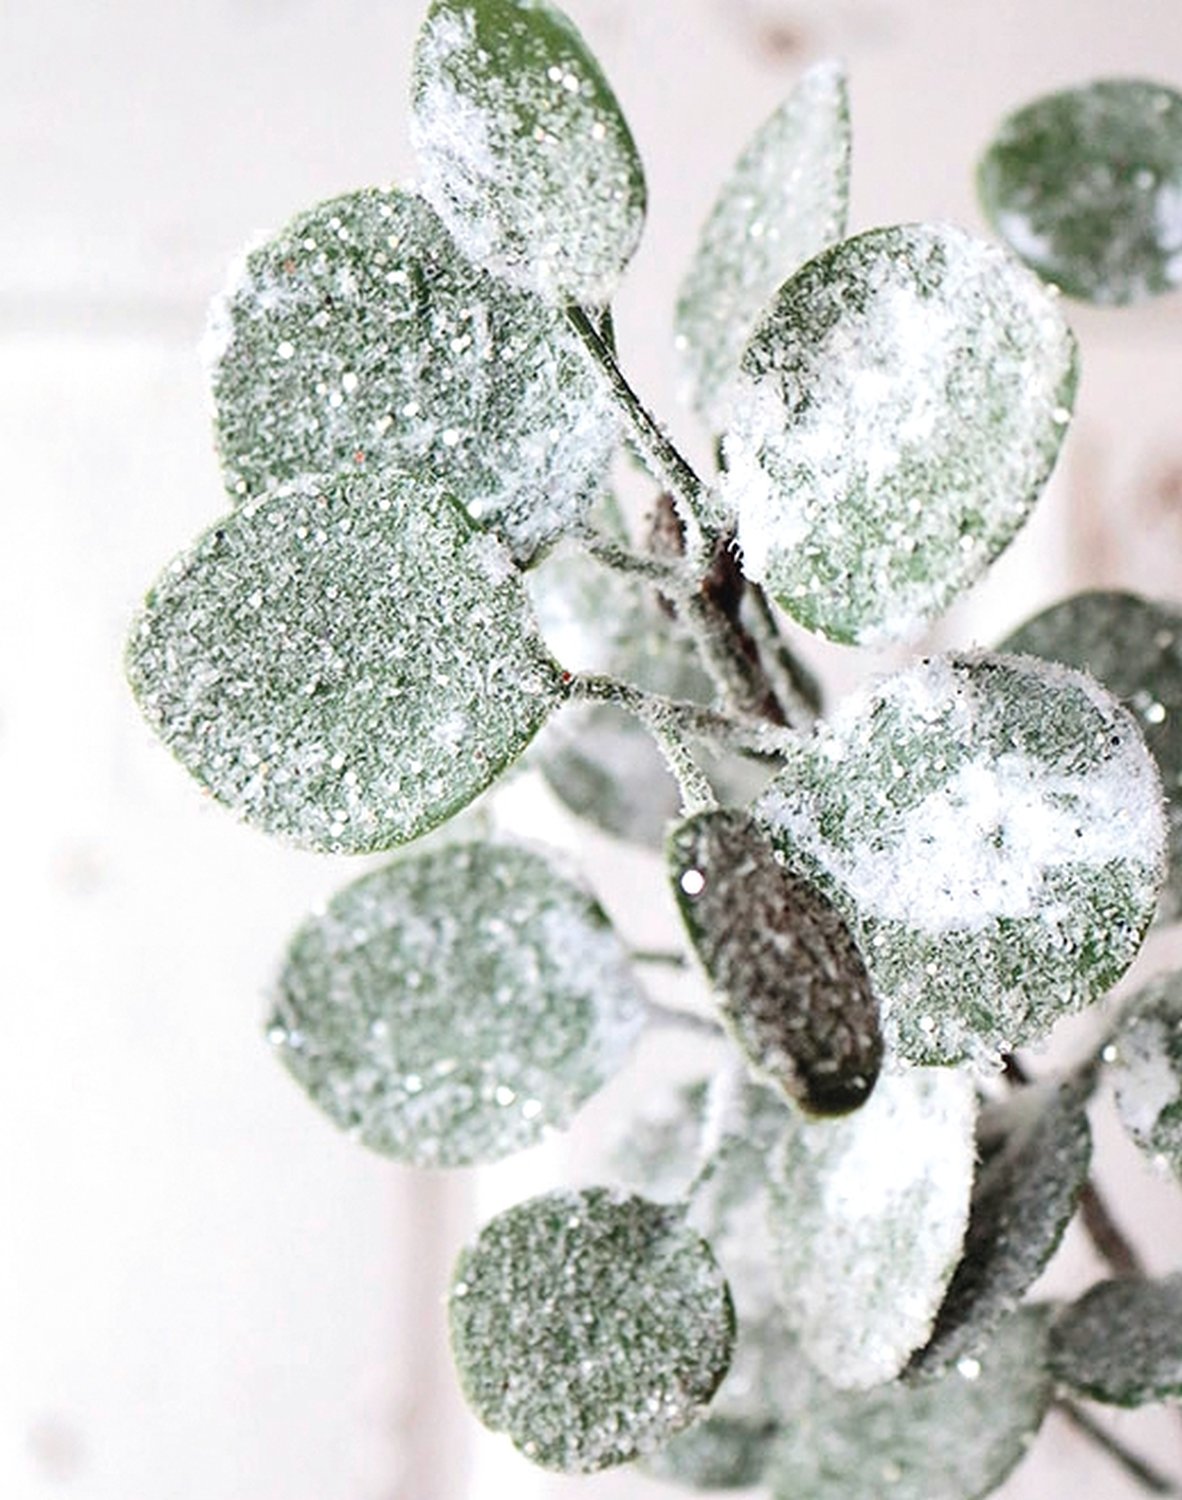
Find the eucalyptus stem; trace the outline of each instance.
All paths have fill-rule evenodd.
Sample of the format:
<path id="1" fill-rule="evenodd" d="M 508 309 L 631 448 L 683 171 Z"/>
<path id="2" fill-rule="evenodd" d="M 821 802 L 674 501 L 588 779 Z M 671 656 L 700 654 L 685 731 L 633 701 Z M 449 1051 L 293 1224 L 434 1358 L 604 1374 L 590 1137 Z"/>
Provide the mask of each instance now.
<path id="1" fill-rule="evenodd" d="M 664 1005 L 650 998 L 646 1002 L 646 1009 L 651 1020 L 657 1024 L 687 1031 L 712 1038 L 716 1040 L 723 1035 L 722 1029 L 718 1024 L 707 1019 L 676 1008 Z"/>
<path id="2" fill-rule="evenodd" d="M 1060 1400 L 1055 1403 L 1056 1408 L 1069 1422 L 1098 1446 L 1136 1482 L 1149 1493 L 1163 1495 L 1179 1495 L 1178 1485 L 1160 1470 L 1125 1446 L 1123 1442 L 1072 1401 Z"/>
<path id="3" fill-rule="evenodd" d="M 617 572 L 647 580 L 669 598 L 681 602 L 695 589 L 694 581 L 683 564 L 665 560 L 654 555 L 635 551 L 600 535 L 589 535 L 578 540 L 584 551 L 605 566 Z"/>
<path id="4" fill-rule="evenodd" d="M 628 956 L 635 963 L 686 970 L 689 966 L 687 958 L 683 953 L 671 950 L 639 949 L 631 949 Z"/>
<path id="5" fill-rule="evenodd" d="M 784 753 L 797 744 L 795 732 L 767 722 L 734 716 L 702 705 L 649 692 L 623 680 L 601 674 L 574 674 L 568 691 L 575 701 L 610 703 L 634 714 L 654 732 L 668 728 L 678 735 L 692 740 L 720 745 L 735 751 L 765 757 Z"/>

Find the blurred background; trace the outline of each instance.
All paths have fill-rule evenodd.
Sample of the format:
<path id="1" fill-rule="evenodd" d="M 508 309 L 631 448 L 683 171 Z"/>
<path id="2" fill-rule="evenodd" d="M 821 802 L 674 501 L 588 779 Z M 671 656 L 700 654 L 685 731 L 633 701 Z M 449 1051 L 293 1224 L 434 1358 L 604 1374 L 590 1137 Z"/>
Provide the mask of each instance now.
<path id="1" fill-rule="evenodd" d="M 539 1474 L 462 1411 L 446 1357 L 441 1289 L 456 1248 L 478 1218 L 557 1179 L 577 1179 L 622 1101 L 680 1063 L 681 1041 L 659 1036 L 581 1120 L 572 1138 L 483 1173 L 413 1174 L 360 1151 L 312 1110 L 269 1056 L 259 1030 L 263 997 L 290 929 L 360 866 L 274 847 L 206 802 L 141 724 L 121 678 L 122 639 L 137 599 L 165 561 L 223 508 L 197 351 L 206 304 L 241 244 L 329 194 L 413 176 L 403 103 L 421 0 L 7 0 L 0 15 L 0 454 L 6 489 L 0 550 L 0 788 L 4 931 L 0 968 L 0 1495 L 17 1500 L 529 1500 L 580 1495 L 606 1500 L 674 1493 L 626 1472 L 574 1483 Z M 1173 0 L 568 0 L 567 7 L 615 84 L 649 169 L 649 231 L 616 307 L 623 363 L 694 454 L 705 447 L 673 402 L 672 291 L 723 172 L 809 60 L 837 52 L 851 67 L 855 134 L 853 227 L 932 217 L 982 228 L 971 192 L 972 166 L 1002 114 L 1047 89 L 1108 75 L 1139 75 L 1182 86 L 1182 15 Z M 1088 581 L 1182 598 L 1182 295 L 1129 311 L 1069 310 L 1082 342 L 1084 375 L 1078 418 L 1042 510 L 987 581 L 941 627 L 941 640 L 986 644 L 1047 601 Z M 511 789 L 509 823 L 584 851 L 586 869 L 632 941 L 659 943 L 674 919 L 649 862 L 575 828 L 528 778 Z M 1182 1208 L 1116 1136 L 1104 1135 L 1097 1164 L 1156 1271 L 1182 1264 Z M 1114 1498 L 1134 1493 L 1103 1458 L 1053 1421 L 1006 1495 Z M 1113 1420 L 1182 1475 L 1182 1429 L 1158 1412 Z M 873 666 L 873 659 L 804 646 L 839 689 Z M 1073 1237 L 1066 1261 L 1077 1281 L 1097 1268 Z M 1169 962 L 1169 940 L 1156 938 L 1145 964 Z"/>

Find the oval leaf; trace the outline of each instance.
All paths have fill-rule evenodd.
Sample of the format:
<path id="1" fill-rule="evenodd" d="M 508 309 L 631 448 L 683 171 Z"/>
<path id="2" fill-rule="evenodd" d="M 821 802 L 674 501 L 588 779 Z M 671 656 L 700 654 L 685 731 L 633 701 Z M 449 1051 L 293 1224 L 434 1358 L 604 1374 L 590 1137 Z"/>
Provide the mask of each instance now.
<path id="1" fill-rule="evenodd" d="M 974 1164 L 975 1089 L 968 1074 L 944 1069 L 883 1075 L 866 1106 L 846 1120 L 822 1123 L 790 1122 L 772 1158 L 771 1224 L 780 1299 L 788 1323 L 814 1367 L 840 1389 L 866 1388 L 894 1378 L 927 1337 L 960 1254 L 967 1223 Z"/>
<path id="2" fill-rule="evenodd" d="M 603 73 L 568 18 L 543 0 L 434 0 L 421 31 L 414 60 L 412 91 L 412 137 L 421 163 L 423 188 L 469 259 L 516 285 L 539 293 L 549 301 L 605 306 L 640 239 L 645 209 L 645 185 L 640 160 L 623 115 Z"/>
<path id="3" fill-rule="evenodd" d="M 1159 768 L 1166 794 L 1169 829 L 1169 873 L 1159 901 L 1158 918 L 1168 921 L 1182 912 L 1182 635 L 1182 612 L 1122 591 L 1088 591 L 1059 602 L 1029 620 L 1003 643 L 1000 650 L 1039 656 L 1086 670 L 1123 701 L 1136 717 Z"/>
<path id="4" fill-rule="evenodd" d="M 1151 917 L 1162 873 L 1165 833 L 1159 778 L 1132 716 L 1084 674 L 1029 658 L 979 655 L 925 660 L 849 700 L 827 725 L 793 751 L 755 810 L 794 866 L 824 889 L 849 921 L 881 1001 L 887 1046 L 916 1063 L 947 1062 L 996 1053 L 1039 1040 L 1056 1020 L 1105 994 L 1132 961 Z"/>
<path id="5" fill-rule="evenodd" d="M 755 322 L 778 288 L 795 270 L 845 233 L 849 201 L 850 129 L 847 81 L 839 63 L 821 62 L 806 72 L 782 106 L 757 131 L 725 182 L 705 226 L 679 296 L 676 313 L 677 342 L 687 371 L 689 400 L 721 432 L 727 425 L 728 393 Z"/>
<path id="6" fill-rule="evenodd" d="M 869 231 L 821 253 L 783 286 L 745 351 L 725 443 L 724 501 L 736 515 L 744 569 L 804 625 L 840 642 L 867 644 L 911 636 L 981 574 L 1022 525 L 1054 464 L 1070 414 L 1076 383 L 1075 341 L 1053 300 L 1037 279 L 999 249 L 948 226 L 914 225 Z"/>
<path id="7" fill-rule="evenodd" d="M 1051 1330 L 1051 1367 L 1057 1379 L 1094 1400 L 1127 1407 L 1134 1407 L 1182 1395 L 1182 1274 L 1154 1281 L 1135 1279 L 1105 1281 L 1095 1286 L 1063 1312 Z"/>
<path id="8" fill-rule="evenodd" d="M 409 841 L 445 820 L 474 798 L 524 749 L 562 694 L 561 676 L 535 632 L 518 574 L 498 541 L 475 530 L 459 506 L 427 481 L 403 475 L 376 480 L 331 480 L 321 489 L 277 494 L 225 517 L 161 575 L 128 639 L 127 670 L 146 719 L 189 771 L 219 800 L 260 829 L 325 852 L 369 852 Z"/>
<path id="9" fill-rule="evenodd" d="M 742 813 L 715 810 L 680 823 L 669 838 L 671 877 L 686 927 L 713 984 L 720 1013 L 756 1072 L 810 1112 L 840 1115 L 863 1104 L 874 1084 L 883 1055 L 877 1003 L 864 962 L 844 921 L 829 899 L 778 861 L 765 835 Z"/>
<path id="10" fill-rule="evenodd" d="M 1136 1142 L 1158 1166 L 1167 1167 L 1182 1177 L 1182 975 L 1170 974 L 1153 982 L 1135 996 L 1103 1053 L 1114 1087 L 1117 1106 L 1122 1121 Z"/>
<path id="11" fill-rule="evenodd" d="M 532 851 L 504 845 L 457 845 L 392 864 L 353 883 L 299 930 L 288 949 L 268 1032 L 285 1066 L 336 1124 L 379 1152 L 418 1165 L 452 1166 L 491 1161 L 538 1142 L 552 1127 L 560 1127 L 619 1068 L 644 1021 L 644 1005 L 625 952 L 596 902 Z"/>
<path id="12" fill-rule="evenodd" d="M 685 1222 L 680 1210 L 598 1188 L 550 1193 L 508 1210 L 490 1222 L 457 1263 L 449 1303 L 452 1343 L 464 1393 L 484 1424 L 507 1433 L 526 1456 L 546 1467 L 587 1473 L 626 1461 L 654 1449 L 695 1419 L 711 1398 L 729 1364 L 734 1334 L 733 1312 L 726 1283 L 706 1243 Z"/>
<path id="13" fill-rule="evenodd" d="M 1182 94 L 1151 81 L 1125 79 L 1102 81 L 1041 97 L 1005 119 L 979 166 L 978 188 L 984 210 L 996 230 L 1036 272 L 1069 294 L 1094 303 L 1121 304 L 1142 300 L 1182 285 Z"/>
<path id="14" fill-rule="evenodd" d="M 565 532 L 578 528 L 603 482 L 618 430 L 613 410 L 560 316 L 468 264 L 426 202 L 399 191 L 367 190 L 334 199 L 296 217 L 281 234 L 253 252 L 214 317 L 210 346 L 217 435 L 228 489 L 235 498 L 250 498 L 305 475 L 412 468 L 439 475 L 476 521 L 493 529 L 523 561 Z"/>

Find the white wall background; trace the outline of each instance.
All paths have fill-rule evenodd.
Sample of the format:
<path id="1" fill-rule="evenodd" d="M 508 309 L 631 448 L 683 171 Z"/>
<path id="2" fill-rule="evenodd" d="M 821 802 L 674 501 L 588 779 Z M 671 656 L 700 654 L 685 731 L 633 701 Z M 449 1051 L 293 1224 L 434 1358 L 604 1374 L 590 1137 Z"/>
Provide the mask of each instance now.
<path id="1" fill-rule="evenodd" d="M 121 679 L 121 642 L 133 603 L 162 563 L 222 508 L 194 345 L 224 265 L 242 241 L 332 192 L 411 175 L 402 102 L 420 0 L 7 0 L 0 17 L 0 469 L 5 485 L 0 563 L 0 1352 L 0 1494 L 19 1500 L 474 1500 L 582 1494 L 608 1500 L 659 1492 L 629 1473 L 576 1484 L 543 1478 L 460 1413 L 445 1360 L 440 1286 L 470 1219 L 568 1170 L 551 1149 L 475 1178 L 404 1173 L 335 1136 L 271 1062 L 258 1033 L 261 999 L 287 931 L 356 867 L 276 848 L 206 804 L 141 726 Z M 672 282 L 723 171 L 807 59 L 841 51 L 854 73 L 856 225 L 934 216 L 977 225 L 968 169 L 1001 113 L 1049 87 L 1126 72 L 1182 83 L 1182 17 L 1172 0 L 568 0 L 615 83 L 650 168 L 650 231 L 617 308 L 622 351 L 642 390 L 668 415 L 673 378 L 668 327 Z M 981 641 L 1083 578 L 1182 595 L 1182 296 L 1131 313 L 1077 314 L 1086 371 L 1079 419 L 1046 509 L 947 630 L 959 642 Z M 1102 1147 L 1100 1167 L 1149 1230 L 1147 1249 L 1160 1270 L 1182 1261 L 1182 1214 L 1117 1139 Z M 1055 1428 L 1007 1494 L 1119 1497 L 1122 1480 Z M 637 897 L 644 862 L 632 858 L 607 890 L 636 938 L 657 936 L 669 912 Z M 1178 1425 L 1153 1414 L 1121 1421 L 1182 1472 Z M 586 1150 L 627 1089 L 626 1080 L 583 1121 L 575 1150 Z M 517 812 L 570 837 L 546 803 Z M 848 682 L 847 654 L 816 652 Z M 631 1082 L 664 1060 L 651 1045 Z"/>

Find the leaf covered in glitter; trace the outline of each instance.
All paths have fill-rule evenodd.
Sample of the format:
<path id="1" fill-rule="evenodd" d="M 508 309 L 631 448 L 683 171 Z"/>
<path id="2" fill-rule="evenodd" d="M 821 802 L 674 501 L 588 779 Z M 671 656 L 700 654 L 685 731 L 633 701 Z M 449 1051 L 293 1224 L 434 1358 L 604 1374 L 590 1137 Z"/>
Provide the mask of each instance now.
<path id="1" fill-rule="evenodd" d="M 538 1142 L 549 1129 L 566 1126 L 576 1110 L 619 1068 L 644 1021 L 644 1004 L 625 952 L 596 902 L 539 854 L 508 844 L 457 844 L 391 864 L 354 882 L 299 930 L 287 951 L 268 1031 L 285 1066 L 333 1121 L 379 1152 L 419 1165 L 454 1166 L 494 1160 Z"/>
<path id="2" fill-rule="evenodd" d="M 547 1468 L 590 1473 L 650 1452 L 702 1414 L 727 1370 L 733 1345 L 734 1318 L 727 1284 L 706 1242 L 686 1224 L 681 1210 L 600 1188 L 555 1192 L 531 1200 L 493 1218 L 457 1262 L 449 1303 L 452 1344 L 464 1393 L 485 1425 L 508 1434 L 525 1455 Z"/>
<path id="3" fill-rule="evenodd" d="M 210 326 L 217 436 L 230 495 L 249 498 L 304 475 L 413 469 L 436 474 L 478 522 L 494 530 L 520 560 L 529 560 L 556 537 L 578 527 L 601 486 L 617 435 L 616 416 L 559 315 L 468 264 L 427 203 L 405 192 L 368 190 L 337 197 L 296 217 L 279 235 L 251 253 Z"/>
<path id="4" fill-rule="evenodd" d="M 1104 1053 L 1120 1117 L 1134 1140 L 1154 1162 L 1166 1165 L 1182 1177 L 1182 974 L 1174 973 L 1156 979 L 1136 994 L 1123 1014 Z"/>
<path id="5" fill-rule="evenodd" d="M 994 1055 L 1042 1038 L 1057 1019 L 1097 999 L 1115 983 L 1134 957 L 1152 915 L 1163 870 L 1165 831 L 1159 777 L 1132 716 L 1085 674 L 1031 658 L 981 655 L 926 659 L 852 697 L 810 739 L 793 748 L 754 810 L 792 866 L 823 888 L 849 922 L 881 1003 L 886 1047 L 919 1064 Z"/>
<path id="6" fill-rule="evenodd" d="M 944 1068 L 883 1074 L 866 1105 L 847 1119 L 829 1122 L 789 1121 L 772 1158 L 771 1225 L 780 1300 L 788 1324 L 814 1367 L 837 1387 L 862 1389 L 894 1378 L 927 1337 L 961 1253 L 967 1222 L 974 1165 L 975 1090 L 969 1074 Z"/>
<path id="7" fill-rule="evenodd" d="M 1160 770 L 1166 795 L 1169 830 L 1169 873 L 1159 901 L 1158 918 L 1169 920 L 1182 912 L 1182 614 L 1177 609 L 1119 591 L 1087 591 L 1061 601 L 1033 617 L 1005 640 L 1000 649 L 1008 652 L 1027 653 L 1086 670 L 1124 702 L 1135 715 Z"/>
<path id="8" fill-rule="evenodd" d="M 819 1383 L 809 1403 L 786 1414 L 785 1431 L 772 1460 L 772 1493 L 776 1500 L 899 1500 L 978 1500 L 995 1490 L 1020 1461 L 1040 1427 L 1053 1393 L 1046 1367 L 1046 1311 L 1041 1308 L 1023 1309 L 1005 1324 L 980 1359 L 950 1369 L 938 1379 L 913 1385 L 900 1381 L 857 1394 L 828 1391 Z"/>
<path id="9" fill-rule="evenodd" d="M 606 306 L 639 240 L 645 215 L 645 183 L 636 147 L 610 85 L 569 18 L 545 0 L 434 0 L 418 38 L 412 81 L 412 135 L 421 166 L 423 189 L 471 261 L 550 301 Z"/>
<path id="10" fill-rule="evenodd" d="M 1002 250 L 947 226 L 914 225 L 872 230 L 824 251 L 782 286 L 744 352 L 727 435 L 723 503 L 735 516 L 746 576 L 758 581 L 802 624 L 837 641 L 866 645 L 911 636 L 983 572 L 1023 524 L 1055 461 L 1075 397 L 1075 341 L 1053 299 L 1035 277 Z"/>
<path id="11" fill-rule="evenodd" d="M 1093 1287 L 1061 1314 L 1051 1329 L 1051 1365 L 1055 1376 L 1070 1388 L 1098 1401 L 1130 1408 L 1182 1395 L 1182 1273 L 1158 1280 L 1134 1278 L 1104 1281 Z"/>
<path id="12" fill-rule="evenodd" d="M 519 576 L 500 542 L 474 528 L 459 505 L 426 478 L 343 479 L 267 497 L 222 519 L 161 574 L 133 628 L 127 654 L 128 676 L 148 722 L 191 773 L 220 801 L 262 830 L 325 852 L 368 852 L 407 842 L 441 823 L 477 796 L 523 750 L 562 695 L 561 675 L 535 631 Z"/>
<path id="13" fill-rule="evenodd" d="M 713 985 L 720 1013 L 755 1071 L 811 1113 L 840 1114 L 862 1106 L 874 1084 L 883 1055 L 877 1003 L 864 963 L 844 920 L 828 898 L 779 862 L 765 834 L 742 813 L 723 810 L 699 814 L 674 828 L 669 843 L 671 877 L 686 927 Z"/>
<path id="14" fill-rule="evenodd" d="M 841 65 L 824 61 L 807 70 L 782 106 L 759 128 L 725 181 L 704 228 L 677 302 L 676 328 L 692 404 L 720 430 L 725 430 L 729 388 L 756 320 L 786 278 L 845 232 L 849 197 L 850 129 L 847 84 Z"/>
<path id="15" fill-rule="evenodd" d="M 978 191 L 986 214 L 997 232 L 1030 267 L 1071 295 L 1097 304 L 1123 304 L 1143 300 L 1182 285 L 1182 93 L 1149 80 L 1102 80 L 1041 97 L 1006 118 L 978 167 Z"/>

